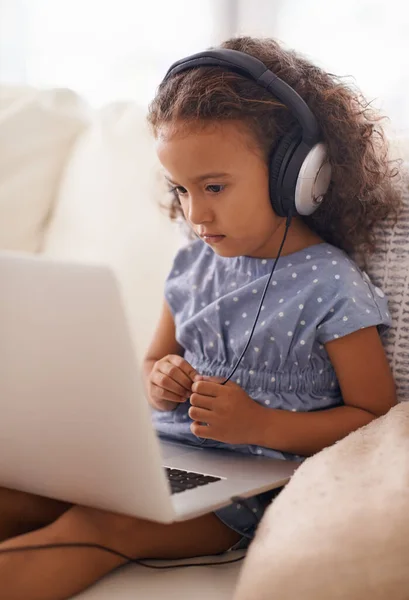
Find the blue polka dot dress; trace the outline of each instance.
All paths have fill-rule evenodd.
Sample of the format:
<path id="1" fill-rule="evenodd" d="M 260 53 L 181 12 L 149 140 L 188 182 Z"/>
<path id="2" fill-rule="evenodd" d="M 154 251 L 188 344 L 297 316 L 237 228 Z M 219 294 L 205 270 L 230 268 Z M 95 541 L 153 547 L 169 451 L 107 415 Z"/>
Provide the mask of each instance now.
<path id="1" fill-rule="evenodd" d="M 342 398 L 336 375 L 325 349 L 325 343 L 366 327 L 377 326 L 381 334 L 391 323 L 386 297 L 343 251 L 327 243 L 321 243 L 279 258 L 250 344 L 232 380 L 243 388 L 252 399 L 266 407 L 294 411 L 310 411 L 342 405 Z M 174 317 L 177 341 L 185 350 L 184 358 L 202 375 L 227 377 L 248 340 L 262 294 L 275 260 L 243 256 L 231 258 L 220 257 L 200 239 L 179 250 L 165 285 L 165 298 Z M 218 447 L 248 454 L 263 455 L 283 459 L 303 459 L 274 449 L 250 445 L 232 445 L 196 437 L 190 430 L 191 420 L 188 414 L 190 404 L 188 400 L 170 412 L 153 411 L 153 422 L 158 434 L 187 443 L 208 447 Z M 234 504 L 215 513 L 228 525 L 248 538 L 254 534 L 254 521 L 248 511 Z M 250 504 L 257 519 L 261 518 L 269 496 L 264 494 L 251 499 Z"/>

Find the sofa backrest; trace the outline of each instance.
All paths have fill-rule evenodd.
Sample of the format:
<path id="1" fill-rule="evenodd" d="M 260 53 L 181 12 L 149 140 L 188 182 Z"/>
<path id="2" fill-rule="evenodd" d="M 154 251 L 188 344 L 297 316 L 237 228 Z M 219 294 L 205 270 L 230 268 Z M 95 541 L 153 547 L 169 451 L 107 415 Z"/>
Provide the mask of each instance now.
<path id="1" fill-rule="evenodd" d="M 49 223 L 42 250 L 45 255 L 66 259 L 109 264 L 114 270 L 120 284 L 138 360 L 140 362 L 152 337 L 163 300 L 163 285 L 174 255 L 181 242 L 178 230 L 160 210 L 160 203 L 163 198 L 163 185 L 154 149 L 154 143 L 147 126 L 144 111 L 132 103 L 117 103 L 95 112 L 91 123 L 79 136 L 69 157 L 61 180 L 54 210 Z"/>
<path id="2" fill-rule="evenodd" d="M 64 89 L 55 89 L 39 91 L 29 87 L 11 86 L 0 86 L 0 248 L 19 251 L 36 252 L 40 249 L 47 224 L 47 220 L 54 203 L 60 180 L 70 148 L 77 137 L 86 126 L 89 118 L 89 108 L 74 92 Z"/>

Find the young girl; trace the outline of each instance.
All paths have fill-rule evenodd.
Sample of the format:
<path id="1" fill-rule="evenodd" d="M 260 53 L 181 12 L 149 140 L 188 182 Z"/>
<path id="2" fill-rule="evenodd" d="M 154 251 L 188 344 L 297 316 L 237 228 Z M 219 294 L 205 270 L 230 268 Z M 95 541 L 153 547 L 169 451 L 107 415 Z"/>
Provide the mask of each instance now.
<path id="1" fill-rule="evenodd" d="M 393 170 L 387 159 L 385 140 L 376 118 L 358 94 L 341 82 L 271 40 L 237 38 L 224 43 L 222 48 L 238 50 L 259 59 L 303 98 L 317 119 L 332 169 L 331 184 L 319 208 L 309 216 L 288 219 L 272 210 L 268 161 L 282 138 L 297 125 L 293 113 L 260 85 L 246 77 L 222 67 L 202 66 L 171 75 L 161 85 L 148 113 L 159 155 L 172 195 L 170 214 L 185 219 L 195 239 L 178 253 L 166 284 L 162 316 L 144 363 L 146 386 L 156 429 L 161 434 L 186 443 L 284 459 L 310 456 L 388 411 L 396 403 L 395 388 L 379 335 L 390 323 L 386 299 L 351 259 L 354 252 L 369 252 L 375 248 L 374 225 L 390 216 L 397 216 L 400 200 L 392 185 Z M 236 504 L 188 522 L 163 525 L 18 493 L 2 489 L 0 532 L 3 540 L 21 534 L 0 544 L 0 549 L 56 542 L 87 542 L 103 544 L 135 557 L 175 558 L 205 555 L 248 546 L 266 506 L 275 493 L 259 495 L 249 501 L 251 512 Z M 0 587 L 9 599 L 54 600 L 70 597 L 125 561 L 94 549 L 74 548 L 0 556 Z M 251 332 L 262 293 L 282 245 L 281 253 L 265 296 L 255 330 Z M 233 377 L 224 383 L 236 365 Z"/>

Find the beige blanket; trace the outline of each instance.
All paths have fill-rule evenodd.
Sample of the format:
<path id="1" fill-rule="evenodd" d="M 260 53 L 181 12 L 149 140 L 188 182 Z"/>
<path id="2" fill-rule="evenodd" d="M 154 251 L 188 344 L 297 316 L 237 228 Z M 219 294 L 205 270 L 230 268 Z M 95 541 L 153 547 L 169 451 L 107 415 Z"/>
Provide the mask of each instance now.
<path id="1" fill-rule="evenodd" d="M 397 405 L 386 415 L 304 462 L 297 471 L 288 485 L 266 512 L 242 569 L 234 600 L 409 600 L 409 402 Z"/>

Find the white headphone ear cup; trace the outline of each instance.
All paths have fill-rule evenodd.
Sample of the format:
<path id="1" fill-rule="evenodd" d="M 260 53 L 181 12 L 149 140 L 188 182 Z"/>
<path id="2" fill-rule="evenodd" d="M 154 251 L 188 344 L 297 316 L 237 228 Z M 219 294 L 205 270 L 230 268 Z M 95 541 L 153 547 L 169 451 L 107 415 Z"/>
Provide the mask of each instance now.
<path id="1" fill-rule="evenodd" d="M 304 160 L 298 175 L 295 191 L 295 206 L 298 213 L 305 216 L 313 213 L 321 203 L 329 187 L 331 179 L 331 166 L 328 160 L 327 146 L 323 143 L 316 143 L 312 148 Z"/>

